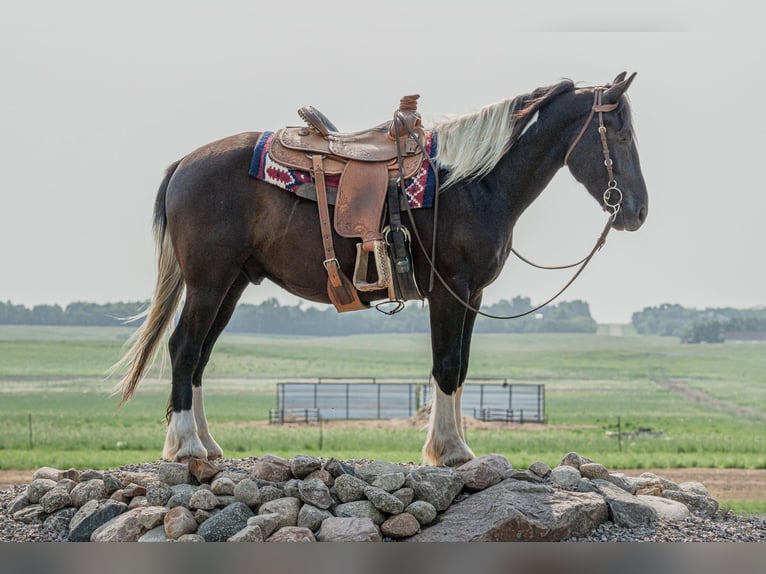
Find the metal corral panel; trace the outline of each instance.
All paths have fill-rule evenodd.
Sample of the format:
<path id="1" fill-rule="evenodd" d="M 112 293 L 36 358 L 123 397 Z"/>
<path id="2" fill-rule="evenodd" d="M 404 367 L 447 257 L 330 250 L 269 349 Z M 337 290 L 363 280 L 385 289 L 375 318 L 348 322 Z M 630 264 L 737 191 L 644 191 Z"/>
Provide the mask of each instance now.
<path id="1" fill-rule="evenodd" d="M 544 384 L 510 384 L 503 380 L 502 382 L 487 383 L 474 381 L 467 381 L 463 386 L 461 405 L 463 415 L 474 417 L 481 412 L 496 412 L 500 409 L 508 410 L 507 420 L 517 422 L 545 422 Z M 430 397 L 432 390 L 431 385 L 422 385 L 421 404 L 426 404 Z"/>
<path id="2" fill-rule="evenodd" d="M 277 383 L 278 409 L 317 408 L 323 419 L 377 419 L 408 418 L 415 413 L 417 383 L 350 383 L 321 381 L 316 383 L 283 382 Z"/>

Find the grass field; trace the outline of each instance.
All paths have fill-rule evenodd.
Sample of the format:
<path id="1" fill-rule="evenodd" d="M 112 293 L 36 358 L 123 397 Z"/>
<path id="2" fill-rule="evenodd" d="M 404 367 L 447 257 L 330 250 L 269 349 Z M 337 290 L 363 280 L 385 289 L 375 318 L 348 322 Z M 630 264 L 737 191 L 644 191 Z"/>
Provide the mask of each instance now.
<path id="1" fill-rule="evenodd" d="M 682 345 L 673 338 L 595 335 L 477 335 L 474 340 L 469 377 L 502 377 L 516 383 L 545 383 L 547 424 L 469 430 L 468 442 L 477 453 L 503 453 L 518 468 L 539 460 L 555 465 L 566 452 L 576 451 L 614 468 L 716 467 L 766 469 L 766 356 L 764 344 Z M 104 372 L 118 357 L 131 330 L 122 328 L 6 327 L 0 327 L 0 468 L 30 469 L 44 466 L 105 468 L 159 458 L 164 436 L 164 413 L 169 387 L 166 376 L 159 382 L 156 371 L 142 385 L 131 403 L 117 411 L 117 398 L 109 395 L 114 381 L 103 381 Z M 397 461 L 417 461 L 426 432 L 416 425 L 391 424 L 362 429 L 339 423 L 297 427 L 266 424 L 269 408 L 276 406 L 275 381 L 324 376 L 385 376 L 426 383 L 430 365 L 429 338 L 424 335 L 392 335 L 325 338 L 224 335 L 213 356 L 205 385 L 206 406 L 213 434 L 230 457 L 248 457 L 268 452 L 287 457 L 302 453 L 341 458 L 376 458 Z M 652 429 L 651 438 L 622 438 L 622 452 L 614 435 L 619 416 L 623 432 Z"/>

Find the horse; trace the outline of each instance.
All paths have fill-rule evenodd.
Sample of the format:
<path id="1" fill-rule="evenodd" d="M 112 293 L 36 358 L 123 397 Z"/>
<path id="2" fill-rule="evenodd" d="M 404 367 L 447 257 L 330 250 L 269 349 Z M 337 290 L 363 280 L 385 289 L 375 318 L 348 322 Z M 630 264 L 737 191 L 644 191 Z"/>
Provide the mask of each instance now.
<path id="1" fill-rule="evenodd" d="M 434 160 L 440 181 L 435 249 L 429 253 L 436 225 L 432 207 L 409 212 L 422 244 L 411 253 L 415 280 L 428 305 L 432 361 L 429 383 L 434 387 L 422 459 L 426 465 L 457 466 L 476 457 L 464 438 L 461 421 L 461 393 L 469 366 L 472 332 L 484 291 L 499 275 L 511 251 L 514 224 L 564 165 L 611 218 L 606 228 L 636 231 L 647 218 L 648 198 L 633 132 L 631 108 L 626 92 L 635 76 L 622 73 L 607 85 L 582 87 L 567 79 L 486 106 L 474 112 L 435 121 L 431 128 L 438 138 L 438 151 Z M 167 342 L 173 379 L 167 410 L 167 429 L 162 455 L 165 460 L 214 459 L 224 454 L 208 428 L 203 398 L 203 373 L 216 343 L 246 287 L 267 279 L 296 296 L 318 303 L 330 303 L 316 203 L 248 175 L 251 156 L 262 132 L 244 132 L 204 145 L 169 166 L 156 196 L 153 221 L 158 270 L 155 291 L 144 318 L 114 369 L 127 369 L 114 391 L 122 395 L 121 405 L 130 399 L 164 341 L 185 293 L 182 310 Z M 355 241 L 332 233 L 337 259 L 346 275 L 354 271 Z M 387 298 L 385 290 L 358 293 L 364 304 Z M 433 268 L 440 280 L 429 282 Z"/>

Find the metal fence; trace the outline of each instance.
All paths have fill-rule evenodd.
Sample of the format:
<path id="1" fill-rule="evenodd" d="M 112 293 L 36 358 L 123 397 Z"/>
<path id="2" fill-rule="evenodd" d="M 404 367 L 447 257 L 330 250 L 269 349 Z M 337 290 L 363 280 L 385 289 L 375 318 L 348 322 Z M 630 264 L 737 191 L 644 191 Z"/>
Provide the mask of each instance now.
<path id="1" fill-rule="evenodd" d="M 482 420 L 489 420 L 509 422 L 545 422 L 545 387 L 541 384 L 510 384 L 507 379 L 473 379 L 466 382 L 462 387 L 461 407 L 463 416 L 470 416 Z M 430 385 L 424 385 L 421 390 L 423 403 L 429 399 L 432 389 Z"/>
<path id="2" fill-rule="evenodd" d="M 320 378 L 316 383 L 292 382 L 277 383 L 277 409 L 291 409 L 314 408 L 320 410 L 322 420 L 345 419 L 357 419 L 361 420 L 403 418 L 410 418 L 417 411 L 417 383 L 405 382 L 379 382 L 375 379 L 356 379 L 352 381 L 337 379 Z"/>
<path id="3" fill-rule="evenodd" d="M 309 423 L 320 417 L 324 420 L 356 419 L 361 420 L 408 418 L 414 415 L 420 406 L 426 404 L 432 391 L 430 384 L 376 379 L 319 378 L 316 382 L 277 382 L 277 406 L 270 415 L 270 422 L 301 422 L 301 416 Z M 532 384 L 511 384 L 505 379 L 480 379 L 467 382 L 463 387 L 461 406 L 463 415 L 479 419 L 509 422 L 545 422 L 545 406 L 544 385 Z M 306 409 L 312 409 L 308 415 Z"/>

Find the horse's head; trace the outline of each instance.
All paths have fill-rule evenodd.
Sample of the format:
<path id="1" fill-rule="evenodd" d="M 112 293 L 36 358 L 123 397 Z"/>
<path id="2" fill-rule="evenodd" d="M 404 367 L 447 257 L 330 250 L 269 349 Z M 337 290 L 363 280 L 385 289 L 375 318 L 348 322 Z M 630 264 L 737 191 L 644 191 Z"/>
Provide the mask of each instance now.
<path id="1" fill-rule="evenodd" d="M 584 111 L 573 124 L 573 136 L 564 161 L 573 175 L 606 210 L 615 213 L 613 228 L 636 231 L 646 219 L 648 208 L 648 197 L 632 127 L 629 102 L 625 96 L 626 91 L 635 77 L 635 73 L 628 77 L 622 72 L 610 86 L 585 89 L 578 92 L 578 100 L 583 101 Z"/>

